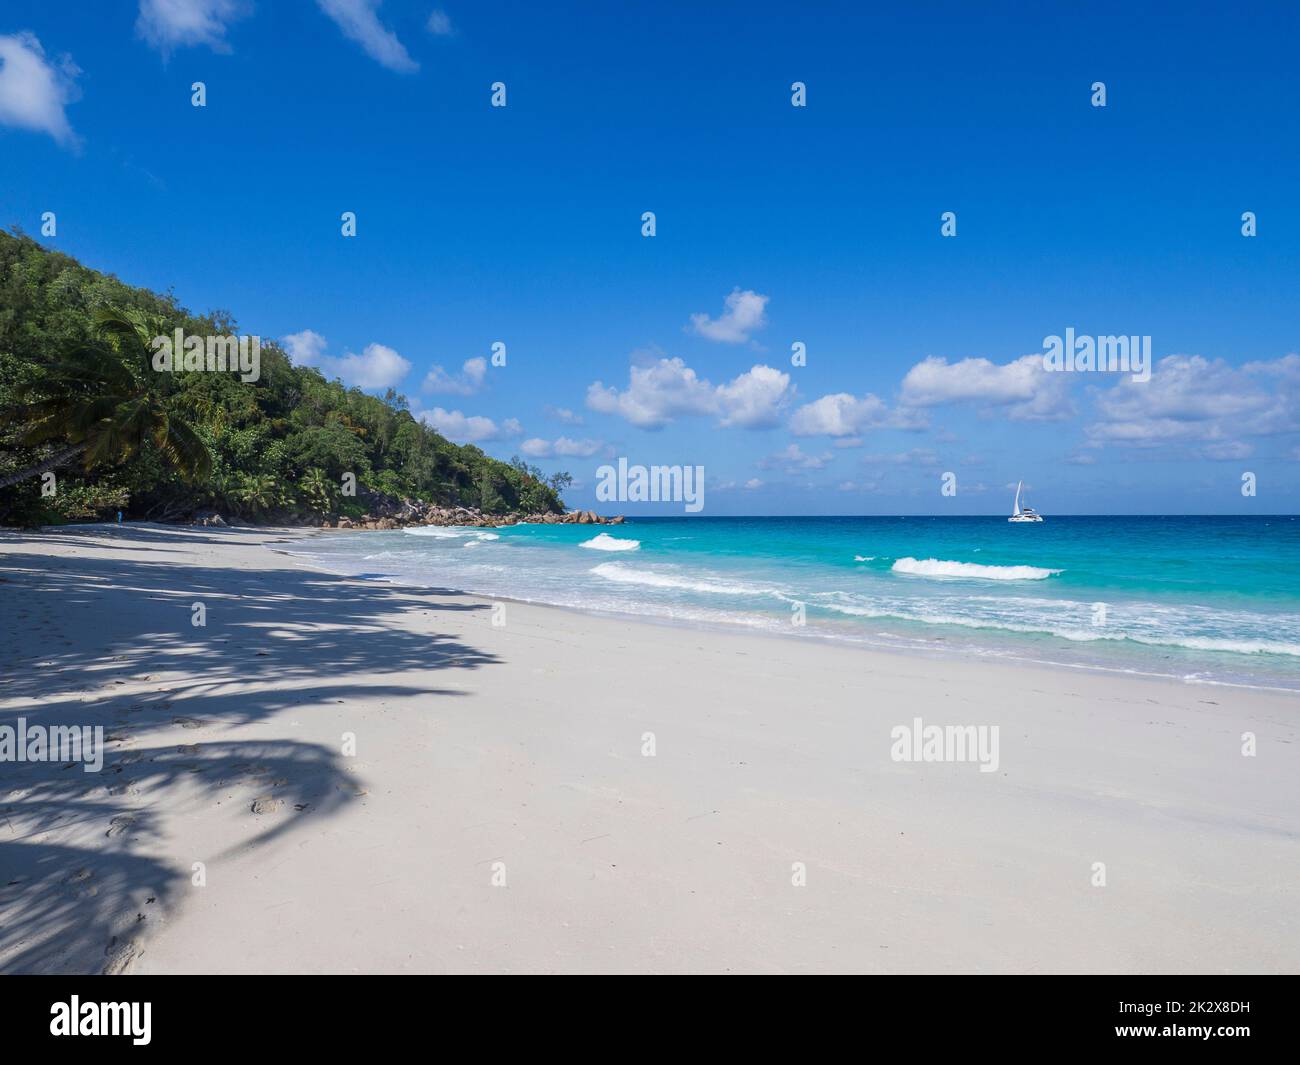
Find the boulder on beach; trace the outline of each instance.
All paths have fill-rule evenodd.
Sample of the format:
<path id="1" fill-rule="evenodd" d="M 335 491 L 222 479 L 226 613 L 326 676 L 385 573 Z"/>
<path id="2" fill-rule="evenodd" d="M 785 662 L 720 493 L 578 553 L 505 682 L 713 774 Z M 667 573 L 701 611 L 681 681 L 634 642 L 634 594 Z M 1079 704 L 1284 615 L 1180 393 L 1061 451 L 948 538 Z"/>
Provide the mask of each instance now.
<path id="1" fill-rule="evenodd" d="M 341 516 L 335 525 L 326 520 L 324 528 L 390 530 L 413 526 L 465 527 L 472 528 L 499 528 L 523 523 L 536 524 L 622 524 L 623 517 L 607 518 L 590 511 L 577 510 L 562 514 L 549 512 L 529 514 L 513 511 L 503 514 L 485 514 L 476 509 L 459 506 L 445 507 L 404 499 L 395 507 L 386 506 L 377 511 L 372 511 L 357 520 Z"/>

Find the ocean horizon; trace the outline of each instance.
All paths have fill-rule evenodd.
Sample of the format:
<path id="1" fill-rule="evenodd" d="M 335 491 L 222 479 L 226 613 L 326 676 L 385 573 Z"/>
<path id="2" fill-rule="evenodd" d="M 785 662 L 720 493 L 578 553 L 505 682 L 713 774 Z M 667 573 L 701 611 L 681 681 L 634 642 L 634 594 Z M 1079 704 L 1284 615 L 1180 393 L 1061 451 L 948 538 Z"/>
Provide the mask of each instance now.
<path id="1" fill-rule="evenodd" d="M 1002 516 L 631 517 L 619 526 L 522 524 L 494 529 L 430 527 L 314 537 L 292 552 L 332 572 L 601 613 L 833 640 L 887 649 L 946 653 L 1176 678 L 1186 682 L 1300 690 L 1300 525 L 1296 516 L 1053 516 L 1042 524 L 1015 525 Z"/>

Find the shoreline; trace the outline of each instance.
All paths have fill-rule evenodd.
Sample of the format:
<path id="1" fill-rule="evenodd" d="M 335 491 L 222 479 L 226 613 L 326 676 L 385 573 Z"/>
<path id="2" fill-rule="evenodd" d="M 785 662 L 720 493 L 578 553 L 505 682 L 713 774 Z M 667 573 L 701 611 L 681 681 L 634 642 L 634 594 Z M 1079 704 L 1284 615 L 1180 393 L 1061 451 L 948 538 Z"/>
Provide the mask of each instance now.
<path id="1" fill-rule="evenodd" d="M 586 617 L 687 631 L 697 631 L 716 634 L 740 634 L 780 641 L 805 640 L 847 652 L 897 656 L 922 662 L 928 659 L 953 660 L 975 664 L 982 662 L 1055 672 L 1078 672 L 1175 685 L 1217 687 L 1298 696 L 1300 691 L 1283 687 L 1214 680 L 1190 679 L 1170 673 L 1157 673 L 1086 663 L 1073 663 L 1009 655 L 985 658 L 950 647 L 897 647 L 840 637 L 815 631 L 798 633 L 758 626 L 608 610 L 476 592 L 471 589 L 417 584 L 386 575 L 365 577 L 343 573 L 318 565 L 303 564 L 303 569 L 351 580 L 369 580 L 415 591 L 445 591 L 474 598 L 485 604 L 499 601 L 541 610 L 562 612 L 579 618 Z M 301 561 L 303 557 L 285 549 L 274 552 Z"/>
<path id="2" fill-rule="evenodd" d="M 103 722 L 110 738 L 103 774 L 66 773 L 57 765 L 0 765 L 0 972 L 1170 972 L 1285 972 L 1300 966 L 1300 920 L 1293 870 L 1300 861 L 1300 822 L 1292 799 L 1300 752 L 1295 697 L 998 662 L 935 659 L 806 639 L 754 641 L 752 631 L 717 632 L 510 601 L 497 628 L 488 598 L 331 574 L 277 549 L 315 531 L 126 526 L 0 535 L 4 638 L 0 721 Z M 1000 727 L 996 772 L 981 765 L 895 761 L 890 732 L 919 718 L 932 725 Z M 207 628 L 190 626 L 196 601 L 207 604 Z M 1258 756 L 1242 757 L 1242 734 L 1257 736 Z"/>
<path id="3" fill-rule="evenodd" d="M 1090 662 L 1068 662 L 1017 653 L 991 652 L 977 647 L 967 651 L 959 645 L 903 647 L 854 636 L 844 636 L 814 629 L 797 632 L 778 627 L 606 609 L 484 593 L 466 588 L 422 584 L 404 579 L 399 574 L 364 578 L 385 581 L 402 588 L 452 591 L 488 602 L 499 601 L 568 612 L 578 615 L 715 633 L 744 633 L 781 640 L 808 640 L 851 650 L 920 659 L 954 660 L 973 663 L 987 662 L 1006 665 L 1126 677 L 1188 686 L 1264 692 L 1300 696 L 1300 689 L 1281 685 L 1201 678 L 1173 672 L 1165 673 Z M 352 579 L 363 579 L 331 568 L 310 557 L 286 550 L 277 552 L 303 563 L 304 568 Z M 991 626 L 984 630 L 1005 638 L 1009 632 L 1013 638 L 1030 636 L 1063 639 L 1043 629 L 1028 633 Z M 338 529 L 305 529 L 305 535 L 338 535 Z M 938 624 L 915 622 L 924 629 L 941 628 Z M 1117 641 L 1124 648 L 1129 641 Z"/>

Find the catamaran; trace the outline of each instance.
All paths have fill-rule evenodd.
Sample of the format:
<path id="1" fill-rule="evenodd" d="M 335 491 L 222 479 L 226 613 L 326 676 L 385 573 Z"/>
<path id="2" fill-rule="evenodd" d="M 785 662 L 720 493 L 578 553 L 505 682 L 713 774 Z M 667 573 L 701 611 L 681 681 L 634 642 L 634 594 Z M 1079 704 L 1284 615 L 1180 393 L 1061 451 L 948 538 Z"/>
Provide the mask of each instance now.
<path id="1" fill-rule="evenodd" d="M 1032 508 L 1027 506 L 1021 507 L 1021 498 L 1023 486 L 1023 481 L 1019 481 L 1017 487 L 1013 515 L 1007 520 L 1013 523 L 1042 522 L 1043 518 Z"/>

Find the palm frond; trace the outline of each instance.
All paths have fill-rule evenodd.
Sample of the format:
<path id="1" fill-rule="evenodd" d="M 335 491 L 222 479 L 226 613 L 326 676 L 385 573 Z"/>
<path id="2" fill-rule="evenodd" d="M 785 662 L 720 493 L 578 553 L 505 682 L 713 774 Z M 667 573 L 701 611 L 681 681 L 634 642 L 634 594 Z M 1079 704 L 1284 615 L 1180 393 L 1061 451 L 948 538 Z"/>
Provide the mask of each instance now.
<path id="1" fill-rule="evenodd" d="M 164 426 L 159 446 L 172 464 L 190 481 L 206 479 L 211 472 L 212 458 L 205 442 L 186 422 L 169 417 Z"/>
<path id="2" fill-rule="evenodd" d="M 168 335 L 171 331 L 168 322 L 163 316 L 135 308 L 121 308 L 113 306 L 104 306 L 96 309 L 94 316 L 97 331 L 114 341 L 119 351 L 134 361 L 149 358 L 155 338 Z"/>

